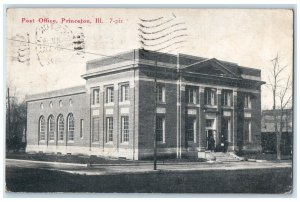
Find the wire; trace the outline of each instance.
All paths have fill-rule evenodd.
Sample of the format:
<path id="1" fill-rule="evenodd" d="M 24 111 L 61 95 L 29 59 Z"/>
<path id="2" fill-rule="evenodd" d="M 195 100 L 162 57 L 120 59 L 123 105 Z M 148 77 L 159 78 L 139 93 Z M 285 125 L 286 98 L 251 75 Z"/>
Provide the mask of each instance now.
<path id="1" fill-rule="evenodd" d="M 7 40 L 19 42 L 26 43 L 39 46 L 45 46 L 55 48 L 57 48 L 70 51 L 76 51 L 73 49 L 62 47 L 52 45 L 42 44 L 36 43 L 25 41 L 14 39 L 8 39 L 7 37 Z M 87 54 L 96 55 L 97 55 L 109 58 L 116 58 L 124 60 L 130 60 L 127 58 L 123 58 L 115 56 L 111 56 L 98 53 L 96 53 L 85 51 L 79 51 Z"/>

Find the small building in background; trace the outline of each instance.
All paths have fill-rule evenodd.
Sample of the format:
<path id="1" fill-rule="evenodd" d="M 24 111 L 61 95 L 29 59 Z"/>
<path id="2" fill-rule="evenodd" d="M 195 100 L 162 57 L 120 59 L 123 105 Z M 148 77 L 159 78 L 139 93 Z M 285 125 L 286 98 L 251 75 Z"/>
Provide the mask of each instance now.
<path id="1" fill-rule="evenodd" d="M 262 113 L 262 122 L 261 127 L 262 125 L 261 134 L 262 148 L 264 153 L 265 152 L 276 153 L 277 137 L 276 138 L 275 121 L 277 124 L 278 133 L 280 130 L 280 120 L 281 112 L 280 108 L 275 110 L 263 110 Z M 293 126 L 292 124 L 293 116 L 292 112 L 293 113 L 292 109 L 284 109 L 283 112 L 282 130 L 281 145 L 281 153 L 285 155 L 290 155 L 292 151 Z M 276 115 L 276 122 L 275 120 L 274 115 Z"/>

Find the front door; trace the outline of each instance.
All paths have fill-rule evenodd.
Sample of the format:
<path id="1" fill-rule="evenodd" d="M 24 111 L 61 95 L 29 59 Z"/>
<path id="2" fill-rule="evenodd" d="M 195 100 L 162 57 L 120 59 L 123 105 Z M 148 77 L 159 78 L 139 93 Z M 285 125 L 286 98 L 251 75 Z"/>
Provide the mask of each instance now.
<path id="1" fill-rule="evenodd" d="M 215 142 L 215 130 L 210 129 L 206 129 L 206 133 L 207 149 L 210 150 L 215 150 L 216 143 Z"/>
<path id="2" fill-rule="evenodd" d="M 224 152 L 228 151 L 227 150 L 228 144 L 228 139 L 230 135 L 230 121 L 231 120 L 223 118 L 225 119 L 222 120 L 221 129 L 220 145 L 220 149 Z"/>

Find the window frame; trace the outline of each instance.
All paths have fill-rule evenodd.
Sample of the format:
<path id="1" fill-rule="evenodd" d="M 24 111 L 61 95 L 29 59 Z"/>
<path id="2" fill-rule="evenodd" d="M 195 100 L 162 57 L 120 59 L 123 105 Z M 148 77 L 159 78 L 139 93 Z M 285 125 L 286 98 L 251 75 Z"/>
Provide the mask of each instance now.
<path id="1" fill-rule="evenodd" d="M 233 103 L 233 92 L 230 90 L 222 90 L 222 106 L 224 106 L 231 107 Z"/>
<path id="2" fill-rule="evenodd" d="M 106 117 L 106 135 L 105 142 L 108 143 L 113 142 L 113 117 L 109 116 L 111 117 Z"/>
<path id="3" fill-rule="evenodd" d="M 245 119 L 244 122 L 244 139 L 247 141 L 243 141 L 247 143 L 252 143 L 253 139 L 252 134 L 252 123 L 251 123 L 252 121 L 248 119 Z M 247 136 L 246 134 L 246 128 L 248 132 Z"/>
<path id="4" fill-rule="evenodd" d="M 121 116 L 121 143 L 128 143 L 129 141 L 129 116 Z M 125 126 L 127 127 L 126 129 Z M 126 123 L 126 125 L 124 124 Z"/>
<path id="5" fill-rule="evenodd" d="M 75 138 L 75 119 L 73 114 L 71 113 L 70 113 L 67 118 L 67 141 L 70 142 L 74 142 Z M 72 124 L 72 125 L 70 124 L 71 122 Z M 73 128 L 72 126 L 73 124 Z M 70 138 L 71 137 L 73 138 Z"/>
<path id="6" fill-rule="evenodd" d="M 197 89 L 194 87 L 188 87 L 190 86 L 186 87 L 186 91 L 184 92 L 186 92 L 185 97 L 186 95 L 186 100 L 187 104 L 197 104 Z"/>
<path id="7" fill-rule="evenodd" d="M 204 94 L 205 98 L 204 103 L 205 101 L 205 105 L 212 106 L 216 106 L 217 104 L 217 90 L 213 88 L 205 88 Z"/>
<path id="8" fill-rule="evenodd" d="M 165 96 L 166 98 L 165 93 L 166 95 L 165 85 L 163 84 L 157 84 L 156 87 L 156 101 L 159 103 L 164 103 L 166 102 L 165 99 L 166 101 Z"/>
<path id="9" fill-rule="evenodd" d="M 97 88 L 92 88 L 92 105 L 99 105 L 100 103 L 100 88 L 99 87 Z"/>
<path id="10" fill-rule="evenodd" d="M 84 134 L 83 136 L 84 126 L 84 119 L 80 119 L 80 138 L 83 139 L 83 138 Z"/>
<path id="11" fill-rule="evenodd" d="M 42 142 L 46 140 L 47 122 L 46 124 L 45 118 L 44 116 L 40 116 L 39 121 L 39 141 Z M 43 127 L 43 132 L 42 130 Z M 42 135 L 43 133 L 43 137 Z M 41 138 L 42 137 L 44 138 Z"/>
<path id="12" fill-rule="evenodd" d="M 196 117 L 187 117 L 186 127 L 186 131 L 187 137 L 188 142 L 195 142 L 196 140 L 196 131 L 197 133 L 196 129 L 197 131 L 196 124 Z M 190 127 L 191 126 L 193 127 Z"/>
<path id="13" fill-rule="evenodd" d="M 100 118 L 98 117 L 93 117 L 92 120 L 92 143 L 98 143 L 100 140 Z M 97 135 L 95 132 L 95 122 L 97 125 L 97 130 L 98 128 L 97 133 Z M 97 139 L 94 138 L 97 137 Z"/>
<path id="14" fill-rule="evenodd" d="M 129 101 L 129 91 L 130 87 L 129 83 L 123 83 L 119 85 L 119 98 L 120 102 L 125 102 Z"/>
<path id="15" fill-rule="evenodd" d="M 59 116 L 58 114 L 57 123 L 57 137 L 58 141 L 62 142 L 63 140 L 64 142 L 64 130 L 65 130 L 64 126 L 65 122 L 64 124 L 64 119 L 62 114 L 60 114 Z"/>
<path id="16" fill-rule="evenodd" d="M 159 143 L 165 143 L 165 117 L 163 116 L 156 116 L 156 131 L 155 129 L 156 133 L 156 141 Z M 158 126 L 161 126 L 161 128 L 158 128 Z M 161 122 L 161 123 L 159 122 L 160 120 Z"/>
<path id="17" fill-rule="evenodd" d="M 47 127 L 48 139 L 49 137 L 48 141 L 50 142 L 54 142 L 55 140 L 55 120 L 53 115 L 49 115 L 47 125 L 48 129 Z"/>
<path id="18" fill-rule="evenodd" d="M 114 103 L 114 86 L 112 85 L 108 86 L 106 86 L 105 89 L 105 103 L 107 104 Z"/>
<path id="19" fill-rule="evenodd" d="M 244 97 L 244 108 L 247 109 L 251 109 L 252 108 L 252 104 L 251 95 L 249 94 L 245 94 Z"/>

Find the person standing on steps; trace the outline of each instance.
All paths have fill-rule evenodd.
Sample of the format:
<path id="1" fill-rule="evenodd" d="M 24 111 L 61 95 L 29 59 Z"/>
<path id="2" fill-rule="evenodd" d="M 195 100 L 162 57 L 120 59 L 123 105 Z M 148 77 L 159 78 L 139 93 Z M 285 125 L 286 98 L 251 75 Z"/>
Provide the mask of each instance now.
<path id="1" fill-rule="evenodd" d="M 215 149 L 215 141 L 212 135 L 210 134 L 208 138 L 208 149 L 211 150 L 212 153 Z"/>

